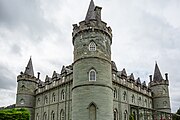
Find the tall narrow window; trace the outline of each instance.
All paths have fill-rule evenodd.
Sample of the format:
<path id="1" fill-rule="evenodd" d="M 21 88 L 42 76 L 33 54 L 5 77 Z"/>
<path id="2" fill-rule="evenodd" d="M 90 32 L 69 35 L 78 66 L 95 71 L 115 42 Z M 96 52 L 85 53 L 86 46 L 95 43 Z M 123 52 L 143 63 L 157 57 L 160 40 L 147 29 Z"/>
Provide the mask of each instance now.
<path id="1" fill-rule="evenodd" d="M 94 42 L 90 42 L 89 47 L 89 51 L 96 51 L 96 44 Z"/>
<path id="2" fill-rule="evenodd" d="M 123 100 L 126 101 L 126 96 L 127 98 L 126 91 L 124 91 L 123 96 Z"/>
<path id="3" fill-rule="evenodd" d="M 65 120 L 64 115 L 64 110 L 61 110 L 60 115 L 60 120 Z"/>
<path id="4" fill-rule="evenodd" d="M 127 110 L 125 110 L 124 113 L 124 120 L 125 120 L 129 119 L 127 118 L 128 114 L 127 116 Z"/>
<path id="5" fill-rule="evenodd" d="M 44 99 L 44 104 L 47 104 L 48 103 L 48 99 L 47 94 Z"/>
<path id="6" fill-rule="evenodd" d="M 117 91 L 115 87 L 114 90 L 114 98 L 117 98 Z"/>
<path id="7" fill-rule="evenodd" d="M 147 107 L 147 100 L 145 98 L 145 107 Z"/>
<path id="8" fill-rule="evenodd" d="M 116 109 L 114 109 L 114 120 L 118 120 L 118 113 Z"/>
<path id="9" fill-rule="evenodd" d="M 135 103 L 135 97 L 136 96 L 132 95 L 132 103 Z"/>
<path id="10" fill-rule="evenodd" d="M 53 110 L 51 113 L 51 120 L 55 120 L 55 112 Z"/>
<path id="11" fill-rule="evenodd" d="M 65 98 L 65 93 L 63 89 L 61 92 L 61 100 L 64 100 Z"/>
<path id="12" fill-rule="evenodd" d="M 96 81 L 96 71 L 93 69 L 92 68 L 89 72 L 89 81 Z"/>
<path id="13" fill-rule="evenodd" d="M 45 112 L 44 111 L 43 120 L 47 120 L 47 113 Z"/>
<path id="14" fill-rule="evenodd" d="M 25 102 L 24 99 L 21 99 L 20 102 L 21 105 L 24 105 Z"/>
<path id="15" fill-rule="evenodd" d="M 55 93 L 53 93 L 52 96 L 52 102 L 55 102 Z"/>
<path id="16" fill-rule="evenodd" d="M 90 120 L 96 120 L 96 106 L 93 104 L 92 103 L 89 107 L 89 116 Z"/>

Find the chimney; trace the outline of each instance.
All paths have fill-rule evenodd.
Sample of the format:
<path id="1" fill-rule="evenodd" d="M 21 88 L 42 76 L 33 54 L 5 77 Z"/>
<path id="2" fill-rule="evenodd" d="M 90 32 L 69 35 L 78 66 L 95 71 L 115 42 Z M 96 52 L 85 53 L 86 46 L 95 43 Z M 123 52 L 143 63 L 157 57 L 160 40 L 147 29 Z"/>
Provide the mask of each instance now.
<path id="1" fill-rule="evenodd" d="M 99 21 L 101 21 L 101 10 L 102 8 L 98 6 L 96 6 L 95 9 L 95 19 Z"/>
<path id="2" fill-rule="evenodd" d="M 40 72 L 37 72 L 38 76 L 37 77 L 38 80 L 40 77 Z"/>
<path id="3" fill-rule="evenodd" d="M 168 80 L 168 73 L 165 73 L 165 79 Z"/>
<path id="4" fill-rule="evenodd" d="M 152 75 L 149 75 L 150 81 L 151 83 L 152 81 Z"/>

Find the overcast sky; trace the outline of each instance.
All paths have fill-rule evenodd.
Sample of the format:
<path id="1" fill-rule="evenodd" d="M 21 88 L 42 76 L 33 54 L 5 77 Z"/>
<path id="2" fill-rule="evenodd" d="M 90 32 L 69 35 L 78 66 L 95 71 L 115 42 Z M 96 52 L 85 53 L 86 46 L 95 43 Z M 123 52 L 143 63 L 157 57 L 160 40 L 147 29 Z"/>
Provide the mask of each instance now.
<path id="1" fill-rule="evenodd" d="M 24 70 L 31 55 L 35 73 L 41 72 L 41 78 L 43 81 L 47 73 L 50 77 L 54 70 L 60 72 L 63 65 L 70 65 L 73 61 L 72 29 L 72 24 L 77 23 L 85 19 L 86 14 L 90 0 L 0 0 L 0 93 L 0 106 L 6 106 L 15 103 L 17 82 L 16 78 L 20 71 L 24 71 Z M 113 32 L 112 55 L 112 60 L 116 62 L 119 71 L 126 67 L 127 74 L 134 73 L 135 77 L 140 77 L 142 82 L 143 81 L 149 82 L 149 75 L 153 73 L 156 60 L 164 77 L 165 72 L 169 73 L 170 87 L 170 92 L 172 111 L 175 112 L 180 106 L 180 39 L 180 0 L 94 0 L 95 4 L 102 7 L 102 19 L 112 28 Z"/>

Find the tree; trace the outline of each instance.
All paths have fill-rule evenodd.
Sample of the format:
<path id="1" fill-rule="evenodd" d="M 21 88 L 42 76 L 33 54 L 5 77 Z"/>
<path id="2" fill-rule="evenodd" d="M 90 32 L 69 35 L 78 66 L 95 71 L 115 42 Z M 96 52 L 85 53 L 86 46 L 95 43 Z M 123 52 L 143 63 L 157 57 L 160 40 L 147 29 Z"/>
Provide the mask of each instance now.
<path id="1" fill-rule="evenodd" d="M 180 108 L 179 108 L 176 113 L 177 114 L 173 114 L 173 120 L 180 120 Z"/>

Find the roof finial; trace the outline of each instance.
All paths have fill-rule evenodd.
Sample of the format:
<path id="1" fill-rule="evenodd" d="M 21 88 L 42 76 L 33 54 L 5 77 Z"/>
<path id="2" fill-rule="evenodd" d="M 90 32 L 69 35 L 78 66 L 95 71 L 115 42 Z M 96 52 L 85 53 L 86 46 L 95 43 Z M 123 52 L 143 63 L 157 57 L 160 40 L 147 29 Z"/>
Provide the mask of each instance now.
<path id="1" fill-rule="evenodd" d="M 25 67 L 25 72 L 24 73 L 28 75 L 34 76 L 34 72 L 32 62 L 31 55 L 30 58 L 26 68 Z"/>
<path id="2" fill-rule="evenodd" d="M 85 20 L 87 21 L 91 19 L 95 19 L 95 10 L 94 12 L 95 8 L 95 5 L 93 0 L 91 0 L 90 3 L 86 16 Z"/>

